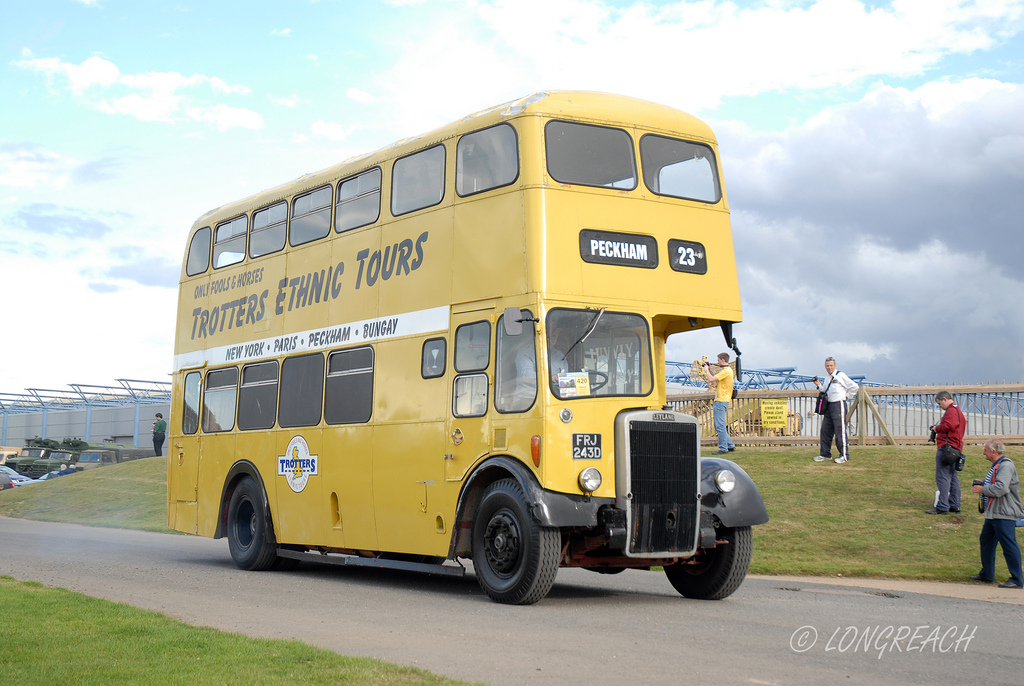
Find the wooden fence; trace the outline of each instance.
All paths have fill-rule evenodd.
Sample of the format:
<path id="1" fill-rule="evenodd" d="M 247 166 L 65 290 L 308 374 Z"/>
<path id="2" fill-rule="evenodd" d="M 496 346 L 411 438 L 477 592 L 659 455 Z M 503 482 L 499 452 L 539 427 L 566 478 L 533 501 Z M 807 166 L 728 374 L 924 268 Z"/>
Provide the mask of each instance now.
<path id="1" fill-rule="evenodd" d="M 1008 444 L 1024 444 L 1024 384 L 1000 384 L 995 385 L 871 387 L 860 387 L 857 396 L 850 404 L 847 419 L 852 445 L 923 444 L 929 440 L 930 427 L 941 419 L 942 411 L 933 400 L 939 390 L 949 390 L 968 420 L 965 443 L 978 445 L 991 438 L 998 438 Z M 818 444 L 822 417 L 813 412 L 818 390 L 809 389 L 791 390 L 759 389 L 739 392 L 729 407 L 729 434 L 737 445 L 785 445 Z M 699 420 L 704 444 L 716 444 L 712 413 L 713 392 L 669 396 L 668 403 L 673 409 L 696 416 Z"/>

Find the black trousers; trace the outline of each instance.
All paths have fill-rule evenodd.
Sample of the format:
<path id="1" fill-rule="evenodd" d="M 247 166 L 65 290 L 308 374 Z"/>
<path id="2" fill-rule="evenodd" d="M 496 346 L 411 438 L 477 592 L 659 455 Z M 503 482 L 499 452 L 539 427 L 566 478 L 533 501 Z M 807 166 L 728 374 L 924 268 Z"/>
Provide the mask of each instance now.
<path id="1" fill-rule="evenodd" d="M 849 460 L 847 428 L 845 418 L 847 407 L 847 400 L 836 402 L 829 402 L 828 413 L 822 416 L 820 443 L 820 455 L 827 458 L 831 456 L 831 445 L 834 439 L 840 456 Z"/>
<path id="2" fill-rule="evenodd" d="M 164 442 L 165 438 L 165 434 L 161 433 L 153 433 L 153 441 L 155 456 L 162 456 L 162 446 Z"/>

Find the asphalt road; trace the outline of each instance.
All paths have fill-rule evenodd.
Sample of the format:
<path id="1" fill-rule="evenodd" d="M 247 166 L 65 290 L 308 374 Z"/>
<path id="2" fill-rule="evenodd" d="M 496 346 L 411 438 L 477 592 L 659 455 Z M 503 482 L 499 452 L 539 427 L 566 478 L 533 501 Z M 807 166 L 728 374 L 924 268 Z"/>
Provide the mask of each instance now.
<path id="1" fill-rule="evenodd" d="M 718 602 L 694 601 L 678 596 L 662 574 L 631 571 L 612 576 L 562 569 L 549 596 L 534 606 L 512 607 L 492 603 L 481 593 L 471 572 L 458 579 L 411 573 L 302 563 L 294 572 L 243 573 L 232 564 L 226 542 L 192 537 L 0 518 L 0 574 L 62 587 L 164 613 L 183 621 L 258 637 L 298 639 L 342 654 L 374 657 L 462 679 L 498 684 L 825 684 L 1024 683 L 1022 597 L 989 587 L 871 583 L 762 577 L 748 579 L 731 598 Z"/>

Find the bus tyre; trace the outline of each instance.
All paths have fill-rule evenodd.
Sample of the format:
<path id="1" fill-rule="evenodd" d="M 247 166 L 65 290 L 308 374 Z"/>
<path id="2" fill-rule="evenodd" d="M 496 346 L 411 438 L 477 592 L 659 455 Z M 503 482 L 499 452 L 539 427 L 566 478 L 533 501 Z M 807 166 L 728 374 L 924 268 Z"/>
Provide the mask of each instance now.
<path id="1" fill-rule="evenodd" d="M 511 478 L 494 482 L 485 492 L 478 508 L 473 528 L 473 562 L 477 580 L 486 595 L 496 602 L 522 605 L 535 603 L 547 595 L 554 582 L 560 559 L 561 538 L 558 528 L 540 526 L 529 514 L 524 494 L 519 484 Z"/>
<path id="2" fill-rule="evenodd" d="M 227 531 L 230 553 L 237 566 L 242 569 L 252 571 L 260 571 L 272 568 L 278 559 L 276 553 L 277 547 L 270 520 L 267 515 L 261 490 L 252 478 L 246 477 L 239 482 L 232 494 L 228 508 Z"/>
<path id="3" fill-rule="evenodd" d="M 704 561 L 697 564 L 686 564 L 679 562 L 665 567 L 665 572 L 672 586 L 682 595 L 689 598 L 712 600 L 718 600 L 729 596 L 742 584 L 748 570 L 752 554 L 752 531 L 750 526 L 725 530 L 725 543 L 703 553 Z"/>

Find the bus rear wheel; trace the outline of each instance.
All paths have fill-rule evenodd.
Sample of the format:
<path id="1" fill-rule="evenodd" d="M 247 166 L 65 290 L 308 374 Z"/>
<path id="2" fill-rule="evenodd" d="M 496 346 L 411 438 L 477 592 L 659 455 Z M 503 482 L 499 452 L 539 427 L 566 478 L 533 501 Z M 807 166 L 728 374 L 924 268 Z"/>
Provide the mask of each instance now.
<path id="1" fill-rule="evenodd" d="M 231 556 L 239 568 L 251 571 L 260 571 L 272 568 L 277 561 L 276 548 L 276 540 L 264 504 L 262 493 L 256 482 L 249 476 L 239 482 L 233 492 L 229 503 L 227 521 L 227 534 Z"/>
<path id="2" fill-rule="evenodd" d="M 676 563 L 665 567 L 665 572 L 672 586 L 683 596 L 697 599 L 716 600 L 728 597 L 742 584 L 748 570 L 752 554 L 752 531 L 750 526 L 726 529 L 723 538 L 726 542 L 702 553 L 705 559 L 697 564 Z"/>
<path id="3" fill-rule="evenodd" d="M 473 562 L 478 583 L 487 596 L 499 603 L 523 605 L 535 603 L 547 595 L 554 583 L 560 557 L 560 533 L 557 528 L 543 527 L 530 516 L 522 488 L 512 478 L 494 482 L 485 492 L 479 506 L 473 528 Z"/>

